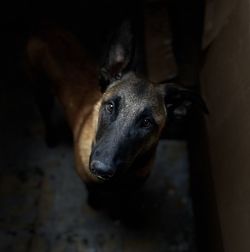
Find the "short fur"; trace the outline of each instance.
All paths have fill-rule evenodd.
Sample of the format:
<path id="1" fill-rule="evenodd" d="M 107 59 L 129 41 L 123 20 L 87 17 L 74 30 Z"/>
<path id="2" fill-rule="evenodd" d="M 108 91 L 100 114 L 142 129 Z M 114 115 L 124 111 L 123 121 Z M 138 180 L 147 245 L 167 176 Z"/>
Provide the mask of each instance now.
<path id="1" fill-rule="evenodd" d="M 92 142 L 95 136 L 99 108 L 102 95 L 98 83 L 98 70 L 97 66 L 82 48 L 79 43 L 72 34 L 61 30 L 57 28 L 53 28 L 45 31 L 36 36 L 34 36 L 28 41 L 26 49 L 28 75 L 33 82 L 36 82 L 39 75 L 46 75 L 51 83 L 51 88 L 53 92 L 58 98 L 63 107 L 67 120 L 73 133 L 77 172 L 84 181 L 99 181 L 96 177 L 89 172 L 88 165 L 92 146 Z"/>

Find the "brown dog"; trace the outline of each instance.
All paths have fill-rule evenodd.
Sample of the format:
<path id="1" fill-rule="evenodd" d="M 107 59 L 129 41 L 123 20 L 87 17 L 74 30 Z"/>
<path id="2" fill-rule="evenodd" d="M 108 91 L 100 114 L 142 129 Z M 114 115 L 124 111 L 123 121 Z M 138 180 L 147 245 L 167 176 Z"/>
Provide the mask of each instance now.
<path id="1" fill-rule="evenodd" d="M 151 171 L 156 149 L 162 130 L 165 125 L 167 117 L 174 114 L 180 106 L 185 109 L 194 101 L 199 103 L 205 108 L 203 101 L 199 96 L 190 91 L 173 84 L 167 84 L 155 85 L 136 74 L 131 64 L 134 53 L 134 39 L 131 26 L 128 22 L 124 22 L 114 36 L 111 42 L 104 65 L 99 69 L 97 64 L 88 54 L 72 34 L 56 28 L 49 29 L 29 39 L 26 50 L 29 73 L 31 79 L 35 84 L 41 94 L 48 83 L 62 105 L 68 122 L 73 133 L 77 173 L 88 185 L 97 184 L 120 187 L 124 187 L 128 185 L 135 185 L 146 178 Z M 47 103 L 47 108 L 41 108 L 48 129 L 49 127 L 49 107 Z M 42 97 L 39 103 L 43 103 Z"/>

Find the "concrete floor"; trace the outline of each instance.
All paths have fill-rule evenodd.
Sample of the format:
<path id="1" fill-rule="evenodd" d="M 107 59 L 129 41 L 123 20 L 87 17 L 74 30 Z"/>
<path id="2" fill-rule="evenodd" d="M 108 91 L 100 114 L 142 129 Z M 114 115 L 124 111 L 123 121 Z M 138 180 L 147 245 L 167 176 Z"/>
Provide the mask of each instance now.
<path id="1" fill-rule="evenodd" d="M 1 87 L 0 98 L 1 123 L 0 128 L 0 246 L 0 251 L 17 252 L 67 251 L 92 252 L 149 251 L 180 252 L 195 251 L 194 240 L 194 230 L 191 201 L 188 195 L 188 168 L 187 151 L 185 142 L 171 141 L 164 140 L 160 143 L 154 171 L 142 189 L 134 195 L 129 204 L 125 218 L 112 218 L 103 211 L 96 211 L 90 208 L 86 203 L 87 194 L 84 186 L 74 169 L 73 150 L 70 144 L 63 143 L 53 149 L 47 148 L 44 141 L 44 130 L 42 121 L 33 101 L 31 94 L 22 87 L 11 87 L 6 85 Z"/>

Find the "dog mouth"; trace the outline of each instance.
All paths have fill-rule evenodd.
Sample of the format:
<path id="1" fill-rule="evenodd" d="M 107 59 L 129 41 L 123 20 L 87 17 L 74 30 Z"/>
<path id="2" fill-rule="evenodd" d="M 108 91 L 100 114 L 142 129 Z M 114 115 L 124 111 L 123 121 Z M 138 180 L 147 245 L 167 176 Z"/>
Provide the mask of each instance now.
<path id="1" fill-rule="evenodd" d="M 90 170 L 92 175 L 93 175 L 101 181 L 103 181 L 103 182 L 112 180 L 113 176 L 105 175 L 101 175 L 97 173 L 97 172 L 92 170 L 91 168 Z"/>

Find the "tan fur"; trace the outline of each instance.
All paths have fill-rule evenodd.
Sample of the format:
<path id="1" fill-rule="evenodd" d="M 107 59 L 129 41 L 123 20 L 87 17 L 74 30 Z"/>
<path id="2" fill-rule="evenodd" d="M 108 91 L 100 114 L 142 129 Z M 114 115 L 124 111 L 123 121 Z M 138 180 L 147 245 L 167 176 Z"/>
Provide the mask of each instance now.
<path id="1" fill-rule="evenodd" d="M 74 37 L 69 33 L 56 29 L 52 29 L 33 37 L 28 41 L 26 49 L 29 72 L 30 77 L 34 79 L 37 72 L 47 75 L 53 84 L 53 89 L 63 107 L 64 111 L 74 137 L 76 165 L 77 172 L 84 181 L 96 181 L 97 179 L 90 173 L 88 168 L 92 142 L 95 137 L 95 133 L 98 116 L 98 109 L 101 99 L 101 95 L 98 84 L 97 66 L 84 51 Z"/>

